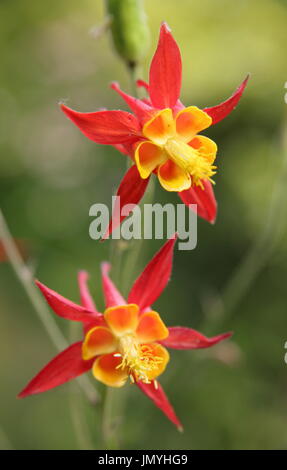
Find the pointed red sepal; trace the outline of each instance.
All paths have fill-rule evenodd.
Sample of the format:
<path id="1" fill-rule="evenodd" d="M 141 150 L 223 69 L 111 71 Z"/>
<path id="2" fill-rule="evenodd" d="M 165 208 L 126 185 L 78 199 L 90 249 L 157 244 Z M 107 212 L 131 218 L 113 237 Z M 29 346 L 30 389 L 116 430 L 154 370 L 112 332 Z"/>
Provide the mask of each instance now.
<path id="1" fill-rule="evenodd" d="M 113 211 L 112 217 L 110 221 L 106 232 L 102 239 L 105 240 L 121 223 L 129 214 L 122 215 L 122 208 L 126 205 L 131 204 L 130 212 L 132 211 L 132 207 L 139 203 L 143 196 L 146 190 L 147 186 L 149 182 L 149 178 L 145 179 L 141 178 L 136 165 L 134 165 L 128 169 L 123 178 L 117 191 L 116 197 L 119 197 Z"/>
<path id="2" fill-rule="evenodd" d="M 83 270 L 78 273 L 78 281 L 80 293 L 81 301 L 81 305 L 91 311 L 98 313 L 98 311 L 94 301 L 91 296 L 88 286 L 87 282 L 89 278 L 89 274 L 85 271 Z"/>
<path id="3" fill-rule="evenodd" d="M 145 88 L 145 89 L 149 94 L 149 84 L 143 80 L 139 79 L 136 82 L 137 87 L 141 88 Z"/>
<path id="4" fill-rule="evenodd" d="M 173 108 L 173 115 L 176 116 L 178 112 L 185 108 L 184 104 L 178 99 L 174 107 Z M 145 81 L 141 80 L 137 80 L 137 82 L 136 83 L 139 88 L 145 88 L 148 93 L 149 93 L 149 86 Z M 142 101 L 149 106 L 153 106 L 152 105 L 150 98 L 143 98 Z"/>
<path id="5" fill-rule="evenodd" d="M 61 317 L 71 320 L 75 321 L 88 322 L 95 321 L 102 315 L 86 308 L 78 305 L 62 296 L 38 281 L 35 281 L 36 284 L 41 291 L 45 298 L 47 302 L 56 314 Z"/>
<path id="6" fill-rule="evenodd" d="M 167 23 L 162 23 L 158 45 L 150 66 L 149 87 L 150 96 L 153 106 L 160 109 L 167 108 L 173 108 L 178 100 L 180 95 L 182 75 L 182 66 L 180 50 L 172 35 Z"/>
<path id="7" fill-rule="evenodd" d="M 182 432 L 183 428 L 181 423 L 175 413 L 173 408 L 170 403 L 161 385 L 157 381 L 157 388 L 154 382 L 147 384 L 138 381 L 137 385 L 144 394 L 153 401 L 153 402 L 167 417 L 177 428 L 178 430 Z"/>
<path id="8" fill-rule="evenodd" d="M 120 152 L 129 157 L 130 157 L 132 160 L 134 155 L 135 149 L 138 143 L 138 141 L 130 141 L 132 142 L 128 142 L 121 144 L 113 144 L 112 146 Z"/>
<path id="9" fill-rule="evenodd" d="M 207 180 L 202 182 L 204 186 L 204 190 L 199 186 L 193 186 L 189 189 L 178 193 L 178 194 L 181 199 L 187 206 L 190 204 L 197 204 L 197 215 L 201 217 L 214 225 L 216 219 L 217 211 L 217 204 L 214 193 L 212 184 Z"/>
<path id="10" fill-rule="evenodd" d="M 248 74 L 247 76 L 240 86 L 236 90 L 230 98 L 216 106 L 203 109 L 212 119 L 212 125 L 213 125 L 219 122 L 229 115 L 231 112 L 237 105 L 239 101 L 246 86 L 250 76 Z"/>
<path id="11" fill-rule="evenodd" d="M 91 296 L 87 283 L 89 276 L 86 271 L 80 271 L 78 274 L 78 281 L 81 299 L 81 305 L 96 314 L 96 316 L 91 316 L 89 323 L 88 321 L 83 323 L 83 327 L 84 335 L 91 329 L 96 326 L 102 326 L 106 324 L 104 318 L 103 314 L 99 313 L 95 304 Z"/>
<path id="12" fill-rule="evenodd" d="M 17 397 L 22 398 L 27 396 L 47 391 L 75 378 L 91 369 L 94 359 L 86 361 L 82 360 L 82 342 L 78 342 L 73 344 L 59 354 L 46 365 L 29 383 L 20 393 Z"/>
<path id="13" fill-rule="evenodd" d="M 190 328 L 182 327 L 168 327 L 169 332 L 169 336 L 164 340 L 159 342 L 166 347 L 174 349 L 185 350 L 193 349 L 208 348 L 220 342 L 225 339 L 229 338 L 234 334 L 230 332 L 222 334 L 209 338 L 206 337 L 197 331 Z"/>
<path id="14" fill-rule="evenodd" d="M 142 273 L 135 282 L 128 296 L 128 303 L 136 303 L 140 308 L 140 310 L 144 310 L 148 306 L 153 304 L 161 294 L 168 282 L 170 278 L 172 267 L 173 253 L 174 247 L 177 237 L 176 233 L 174 237 L 167 241 L 148 264 Z"/>
<path id="15" fill-rule="evenodd" d="M 126 303 L 125 299 L 122 296 L 109 277 L 108 274 L 110 270 L 110 264 L 106 262 L 105 262 L 101 264 L 102 277 L 103 289 L 105 300 L 106 308 L 107 308 L 119 305 L 125 305 Z"/>
<path id="16" fill-rule="evenodd" d="M 123 154 L 127 156 L 130 156 L 131 155 L 129 151 L 124 144 L 113 144 L 113 147 L 117 150 Z"/>
<path id="17" fill-rule="evenodd" d="M 155 112 L 154 108 L 147 104 L 143 101 L 130 95 L 129 95 L 121 90 L 118 83 L 114 81 L 111 85 L 111 88 L 117 92 L 124 100 L 140 121 L 142 123 L 150 119 L 151 119 Z"/>
<path id="18" fill-rule="evenodd" d="M 128 112 L 118 110 L 108 111 L 102 111 L 87 113 L 78 112 L 71 109 L 62 104 L 61 109 L 76 126 L 82 131 L 85 136 L 94 141 L 101 144 L 118 144 L 137 140 L 141 134 L 141 127 L 136 117 Z"/>

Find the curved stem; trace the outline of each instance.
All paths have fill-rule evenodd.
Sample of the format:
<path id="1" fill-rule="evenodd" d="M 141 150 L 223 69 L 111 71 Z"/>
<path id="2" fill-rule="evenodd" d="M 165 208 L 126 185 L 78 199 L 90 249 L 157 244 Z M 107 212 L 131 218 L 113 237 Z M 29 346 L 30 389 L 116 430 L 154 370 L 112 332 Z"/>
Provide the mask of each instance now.
<path id="1" fill-rule="evenodd" d="M 2 211 L 0 208 L 0 237 L 8 259 L 13 269 L 16 276 L 23 287 L 38 317 L 42 323 L 47 333 L 55 347 L 60 351 L 66 348 L 68 345 L 67 341 L 50 312 L 48 307 L 34 283 L 33 277 L 28 267 L 22 258 L 10 232 Z M 89 401 L 94 405 L 98 400 L 97 393 L 87 377 L 78 377 L 77 381 Z"/>

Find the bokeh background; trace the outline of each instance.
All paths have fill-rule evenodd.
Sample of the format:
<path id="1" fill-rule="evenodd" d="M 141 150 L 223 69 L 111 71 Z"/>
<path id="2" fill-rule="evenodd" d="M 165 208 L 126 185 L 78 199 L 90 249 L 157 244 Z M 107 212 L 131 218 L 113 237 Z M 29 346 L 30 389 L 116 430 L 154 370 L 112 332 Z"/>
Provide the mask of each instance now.
<path id="1" fill-rule="evenodd" d="M 204 106 L 214 105 L 227 98 L 250 71 L 251 79 L 238 109 L 227 119 L 206 133 L 219 144 L 218 171 L 215 188 L 219 206 L 219 214 L 215 227 L 198 220 L 198 247 L 192 252 L 176 251 L 172 281 L 155 306 L 169 325 L 189 325 L 209 335 L 231 330 L 235 332 L 233 340 L 208 351 L 172 351 L 170 365 L 161 380 L 185 427 L 185 432 L 180 435 L 147 398 L 131 386 L 119 392 L 126 402 L 119 434 L 122 448 L 135 449 L 266 449 L 287 447 L 287 365 L 284 360 L 287 337 L 286 300 L 287 254 L 286 221 L 286 106 L 285 102 L 287 5 L 285 0 L 167 0 L 163 1 L 145 0 L 151 35 L 151 46 L 144 67 L 144 79 L 157 41 L 160 21 L 167 20 L 182 50 L 184 64 L 182 97 L 183 103 Z M 86 269 L 91 273 L 90 286 L 100 308 L 104 308 L 98 264 L 109 257 L 111 241 L 102 244 L 89 238 L 89 207 L 97 201 L 111 205 L 111 195 L 126 170 L 126 158 L 113 149 L 100 146 L 84 138 L 58 109 L 59 99 L 82 112 L 102 107 L 127 109 L 107 84 L 117 79 L 125 90 L 130 90 L 130 81 L 125 66 L 114 53 L 108 34 L 96 39 L 91 32 L 104 18 L 103 1 L 97 0 L 36 2 L 32 0 L 0 0 L 0 38 L 1 56 L 0 79 L 0 194 L 1 206 L 14 237 L 25 241 L 29 264 L 41 281 L 70 299 L 79 301 L 76 277 L 78 269 Z M 102 448 L 99 411 L 91 407 L 76 384 L 66 385 L 42 395 L 17 401 L 16 395 L 33 375 L 57 353 L 54 347 L 8 263 L 0 263 L 1 330 L 0 353 L 0 449 L 57 449 Z M 142 266 L 162 244 L 161 240 L 141 245 L 141 258 L 126 276 L 138 275 Z M 164 193 L 157 183 L 155 197 L 159 202 L 177 202 L 176 195 Z M 69 322 L 56 318 L 65 336 L 80 338 L 80 330 L 70 331 Z M 120 274 L 120 285 L 126 289 L 126 280 Z"/>

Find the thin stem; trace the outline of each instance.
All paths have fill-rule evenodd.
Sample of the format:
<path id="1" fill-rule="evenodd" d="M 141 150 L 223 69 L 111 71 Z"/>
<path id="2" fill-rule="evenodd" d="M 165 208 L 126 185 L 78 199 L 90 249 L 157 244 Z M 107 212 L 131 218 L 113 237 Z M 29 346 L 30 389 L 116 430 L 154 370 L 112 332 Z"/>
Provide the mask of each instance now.
<path id="1" fill-rule="evenodd" d="M 129 249 L 128 242 L 127 242 L 123 240 L 114 240 L 112 244 L 111 242 L 110 262 L 112 269 L 113 279 L 119 289 L 121 290 L 122 284 L 122 270 L 123 260 L 125 252 Z"/>
<path id="2" fill-rule="evenodd" d="M 123 281 L 122 286 L 124 294 L 126 293 L 134 274 L 134 268 L 138 263 L 142 250 L 143 237 L 139 240 L 135 240 L 130 242 L 130 246 L 126 254 L 125 261 L 125 265 L 123 269 L 123 273 L 122 277 Z M 130 76 L 131 84 L 131 88 L 135 97 L 141 98 L 140 94 L 139 89 L 136 84 L 136 82 L 142 75 L 141 71 L 142 67 L 139 63 L 129 63 L 128 68 Z M 155 182 L 153 178 L 151 178 L 144 200 L 144 203 L 152 203 L 154 196 L 155 186 Z M 130 165 L 130 160 L 128 160 L 128 165 Z"/>
<path id="3" fill-rule="evenodd" d="M 127 65 L 129 73 L 131 85 L 131 91 L 134 96 L 138 98 L 140 98 L 139 88 L 138 88 L 136 84 L 137 80 L 142 76 L 141 70 L 142 72 L 142 68 L 140 64 L 136 62 L 129 62 Z"/>
<path id="4" fill-rule="evenodd" d="M 119 443 L 115 432 L 117 428 L 116 421 L 114 414 L 115 393 L 119 391 L 114 389 L 110 387 L 106 387 L 104 394 L 102 416 L 102 432 L 104 444 L 106 450 L 113 450 L 119 448 Z"/>
<path id="5" fill-rule="evenodd" d="M 93 444 L 91 439 L 89 427 L 87 423 L 87 417 L 83 405 L 83 394 L 77 393 L 79 389 L 76 389 L 74 382 L 70 383 L 69 404 L 71 419 L 74 431 L 78 444 L 80 450 L 94 450 Z M 75 341 L 78 335 L 78 329 L 79 325 L 75 322 L 69 322 L 69 339 L 72 344 Z"/>
<path id="6" fill-rule="evenodd" d="M 71 418 L 72 423 L 74 431 L 78 444 L 80 450 L 94 450 L 94 447 L 90 437 L 89 429 L 86 421 L 83 407 L 83 403 L 80 400 L 80 396 L 76 391 L 73 383 L 70 384 L 69 402 Z"/>
<path id="7" fill-rule="evenodd" d="M 125 295 L 128 289 L 131 285 L 132 280 L 134 279 L 135 273 L 135 269 L 139 262 L 142 253 L 143 241 L 143 233 L 140 240 L 135 240 L 131 242 L 131 247 L 126 255 L 125 264 L 123 272 L 123 291 Z M 151 177 L 147 191 L 145 196 L 142 202 L 142 205 L 147 204 L 151 204 L 154 198 L 155 188 L 155 178 Z M 143 224 L 143 218 L 142 221 Z"/>
<path id="8" fill-rule="evenodd" d="M 116 240 L 111 244 L 110 258 L 112 269 L 113 279 L 116 285 L 125 293 L 126 280 L 129 279 L 141 251 L 141 241 L 132 242 L 128 243 L 122 240 Z M 123 397 L 119 397 L 119 391 L 109 387 L 105 387 L 102 416 L 102 431 L 104 443 L 106 449 L 119 449 L 118 430 L 121 421 L 120 415 L 122 414 L 124 400 Z M 138 88 L 135 81 L 141 76 L 139 63 L 128 63 L 127 66 L 131 82 L 131 91 L 135 97 L 139 97 Z M 131 166 L 131 162 L 128 158 L 127 168 Z M 117 408 L 117 416 L 114 415 Z"/>
<path id="9" fill-rule="evenodd" d="M 67 341 L 50 312 L 48 307 L 34 283 L 31 272 L 23 260 L 15 243 L 9 229 L 2 211 L 0 208 L 0 239 L 1 239 L 7 256 L 16 276 L 23 287 L 31 303 L 34 307 L 36 313 L 43 325 L 52 342 L 59 351 L 65 349 L 68 345 Z M 98 401 L 98 397 L 96 391 L 89 381 L 87 377 L 79 377 L 77 381 L 89 401 L 94 404 Z"/>

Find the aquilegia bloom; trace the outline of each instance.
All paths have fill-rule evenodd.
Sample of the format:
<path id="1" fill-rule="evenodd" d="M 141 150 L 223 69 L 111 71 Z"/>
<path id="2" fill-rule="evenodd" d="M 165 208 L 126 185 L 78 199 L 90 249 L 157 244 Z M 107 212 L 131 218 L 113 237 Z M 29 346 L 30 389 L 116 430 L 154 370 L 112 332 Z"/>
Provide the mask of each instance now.
<path id="1" fill-rule="evenodd" d="M 161 27 L 158 46 L 150 66 L 149 85 L 142 81 L 137 82 L 138 86 L 144 86 L 149 94 L 149 99 L 137 99 L 121 91 L 117 83 L 112 83 L 112 88 L 119 93 L 129 106 L 134 114 L 118 110 L 111 111 L 105 110 L 89 113 L 79 113 L 62 104 L 62 111 L 78 126 L 85 136 L 98 143 L 111 145 L 130 157 L 135 164 L 128 171 L 124 177 L 117 193 L 121 198 L 121 205 L 138 203 L 144 194 L 151 174 L 155 173 L 164 189 L 178 192 L 180 197 L 185 204 L 197 204 L 197 214 L 213 224 L 216 217 L 217 206 L 212 187 L 213 177 L 216 171 L 215 161 L 217 150 L 216 144 L 206 136 L 201 135 L 202 131 L 223 119 L 235 108 L 246 86 L 248 76 L 230 98 L 217 106 L 201 109 L 194 106 L 185 107 L 179 99 L 181 87 L 182 67 L 180 50 L 165 22 Z M 107 235 L 113 229 L 110 223 Z"/>
<path id="2" fill-rule="evenodd" d="M 82 307 L 73 303 L 37 281 L 38 286 L 49 304 L 56 314 L 67 319 L 83 322 L 84 339 L 73 344 L 59 354 L 40 371 L 23 390 L 19 395 L 20 398 L 49 390 L 74 378 L 91 369 L 95 378 L 108 386 L 121 388 L 128 380 L 138 386 L 171 421 L 181 430 L 182 426 L 157 379 L 164 371 L 169 361 L 169 354 L 166 348 L 183 349 L 207 348 L 231 336 L 231 332 L 208 338 L 193 329 L 182 327 L 173 327 L 167 328 L 157 312 L 153 311 L 150 306 L 158 298 L 168 282 L 171 272 L 174 243 L 176 238 L 169 240 L 153 258 L 133 285 L 126 302 L 108 276 L 109 263 L 102 264 L 102 276 L 106 307 L 104 314 L 99 313 L 89 293 L 87 285 L 87 273 L 79 272 L 79 283 Z"/>

